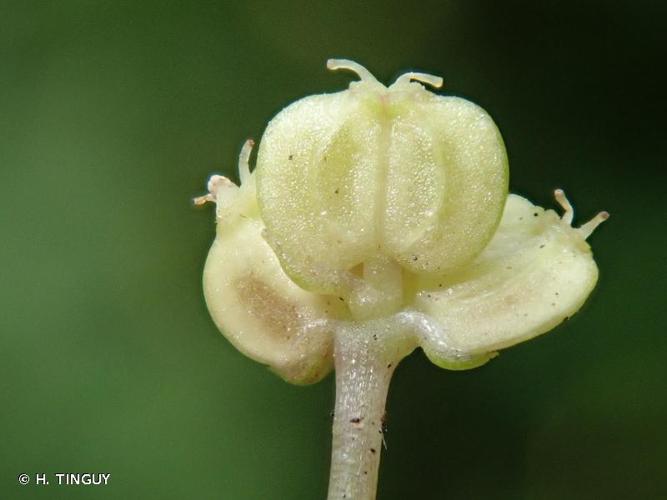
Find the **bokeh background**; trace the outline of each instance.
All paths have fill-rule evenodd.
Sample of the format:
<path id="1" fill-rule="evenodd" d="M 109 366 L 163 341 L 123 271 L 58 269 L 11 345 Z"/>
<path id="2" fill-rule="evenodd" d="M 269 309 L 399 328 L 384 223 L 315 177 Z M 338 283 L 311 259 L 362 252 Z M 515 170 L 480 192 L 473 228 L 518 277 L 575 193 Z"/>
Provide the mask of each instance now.
<path id="1" fill-rule="evenodd" d="M 234 173 L 238 150 L 247 137 L 260 138 L 267 121 L 286 104 L 305 95 L 345 89 L 352 75 L 325 71 L 325 60 L 331 56 L 354 58 L 387 82 L 409 68 L 445 76 L 446 92 L 471 98 L 491 112 L 504 135 L 510 157 L 512 190 L 544 206 L 554 206 L 551 190 L 562 186 L 576 205 L 579 223 L 605 208 L 613 217 L 590 239 L 602 274 L 597 288 L 582 312 L 551 334 L 509 350 L 482 369 L 461 373 L 441 371 L 416 352 L 399 366 L 390 393 L 387 445 L 382 461 L 379 499 L 667 499 L 667 372 L 665 226 L 665 112 L 666 8 L 663 1 L 502 1 L 236 2 L 43 0 L 0 3 L 0 499 L 307 499 L 326 498 L 334 379 L 307 388 L 290 386 L 234 350 L 211 324 L 201 295 L 200 274 L 214 231 L 212 208 L 193 209 L 190 198 L 203 192 L 209 173 Z M 107 487 L 18 486 L 16 476 L 21 473 L 110 472 L 113 478 Z"/>

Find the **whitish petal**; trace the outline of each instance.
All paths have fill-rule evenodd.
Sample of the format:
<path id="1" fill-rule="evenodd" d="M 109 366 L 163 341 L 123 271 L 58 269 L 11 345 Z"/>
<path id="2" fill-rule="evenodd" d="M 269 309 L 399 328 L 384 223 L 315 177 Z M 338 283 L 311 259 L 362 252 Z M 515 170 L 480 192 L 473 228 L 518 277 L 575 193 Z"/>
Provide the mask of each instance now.
<path id="1" fill-rule="evenodd" d="M 209 252 L 204 272 L 204 291 L 208 307 L 215 323 L 231 343 L 250 358 L 267 365 L 282 377 L 291 382 L 304 384 L 317 382 L 332 369 L 332 341 L 329 319 L 340 317 L 342 305 L 336 297 L 313 294 L 298 287 L 286 275 L 273 251 L 262 237 L 263 225 L 259 219 L 248 215 L 257 211 L 252 197 L 242 192 L 231 208 L 220 213 L 217 236 Z"/>
<path id="2" fill-rule="evenodd" d="M 427 314 L 441 324 L 452 347 L 468 354 L 482 354 L 498 350 L 547 332 L 574 314 L 582 305 L 594 287 L 599 274 L 589 246 L 585 241 L 586 231 L 570 227 L 568 220 L 563 220 L 552 210 L 545 210 L 516 195 L 509 195 L 498 231 L 485 250 L 469 265 L 457 272 L 436 278 L 418 278 L 415 302 L 416 309 Z M 436 346 L 425 342 L 422 346 L 429 356 L 437 358 Z M 569 211 L 563 219 L 572 219 Z M 605 218 L 604 212 L 598 219 Z"/>

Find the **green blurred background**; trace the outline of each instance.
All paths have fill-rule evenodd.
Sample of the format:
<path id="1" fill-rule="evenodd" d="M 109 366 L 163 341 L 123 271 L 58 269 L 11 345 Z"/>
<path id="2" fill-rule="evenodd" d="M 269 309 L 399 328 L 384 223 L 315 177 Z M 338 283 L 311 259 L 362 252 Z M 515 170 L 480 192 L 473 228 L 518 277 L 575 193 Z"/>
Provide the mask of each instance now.
<path id="1" fill-rule="evenodd" d="M 665 2 L 544 1 L 306 2 L 44 1 L 0 3 L 0 498 L 173 499 L 324 499 L 327 491 L 333 378 L 311 387 L 292 387 L 234 350 L 211 324 L 201 295 L 200 274 L 214 231 L 212 208 L 194 210 L 189 199 L 203 192 L 210 172 L 233 173 L 240 145 L 248 137 L 260 138 L 266 122 L 286 104 L 305 95 L 345 89 L 352 75 L 327 73 L 324 61 L 330 56 L 354 58 L 387 82 L 409 68 L 445 76 L 446 92 L 468 97 L 489 110 L 504 134 L 510 157 L 512 189 L 545 206 L 554 206 L 551 190 L 563 186 L 584 221 L 603 208 L 613 216 L 591 239 L 601 273 L 599 285 L 581 313 L 551 334 L 507 351 L 482 369 L 461 373 L 441 371 L 416 352 L 399 366 L 389 396 L 388 450 L 383 454 L 379 499 L 552 499 L 667 498 L 667 345 L 665 313 L 665 107 L 666 13 Z M 16 476 L 23 472 L 111 472 L 107 487 L 18 486 Z"/>

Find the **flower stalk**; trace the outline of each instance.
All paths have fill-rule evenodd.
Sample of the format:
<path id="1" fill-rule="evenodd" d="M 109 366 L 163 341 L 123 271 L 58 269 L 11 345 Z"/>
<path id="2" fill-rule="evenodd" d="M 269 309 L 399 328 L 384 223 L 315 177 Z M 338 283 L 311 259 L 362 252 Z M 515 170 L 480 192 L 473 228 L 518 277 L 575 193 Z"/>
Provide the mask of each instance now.
<path id="1" fill-rule="evenodd" d="M 328 500 L 348 499 L 367 500 L 375 499 L 381 450 L 383 443 L 383 428 L 386 400 L 391 378 L 398 360 L 395 356 L 389 356 L 378 341 L 376 328 L 348 328 L 340 328 L 336 335 L 334 351 L 336 382 L 336 400 L 333 427 L 332 454 Z"/>
<path id="2" fill-rule="evenodd" d="M 383 369 L 382 364 L 376 362 L 369 365 L 364 363 L 352 364 L 354 354 L 337 352 L 338 356 L 346 360 L 336 364 L 336 405 L 333 428 L 332 452 L 328 499 L 349 499 L 370 500 L 375 499 L 383 434 L 383 420 L 387 395 L 393 369 Z M 366 362 L 373 356 L 365 356 Z"/>

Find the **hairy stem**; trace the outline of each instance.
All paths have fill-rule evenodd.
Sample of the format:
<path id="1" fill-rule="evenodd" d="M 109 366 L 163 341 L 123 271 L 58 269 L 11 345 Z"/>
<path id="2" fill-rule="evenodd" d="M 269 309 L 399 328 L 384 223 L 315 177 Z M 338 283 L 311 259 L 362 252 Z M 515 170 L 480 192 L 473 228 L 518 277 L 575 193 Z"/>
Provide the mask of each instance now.
<path id="1" fill-rule="evenodd" d="M 391 377 L 396 365 L 411 349 L 400 342 L 386 342 L 397 331 L 382 320 L 351 324 L 339 329 L 336 333 L 334 349 L 336 381 L 336 399 L 333 431 L 332 456 L 328 500 L 352 499 L 357 500 L 375 500 L 380 456 L 383 443 L 383 424 L 386 400 Z"/>

